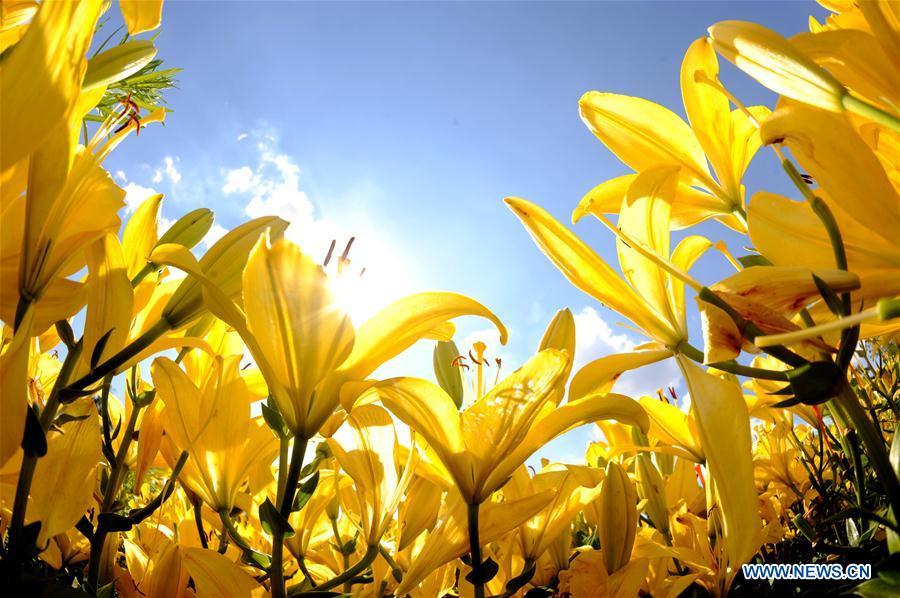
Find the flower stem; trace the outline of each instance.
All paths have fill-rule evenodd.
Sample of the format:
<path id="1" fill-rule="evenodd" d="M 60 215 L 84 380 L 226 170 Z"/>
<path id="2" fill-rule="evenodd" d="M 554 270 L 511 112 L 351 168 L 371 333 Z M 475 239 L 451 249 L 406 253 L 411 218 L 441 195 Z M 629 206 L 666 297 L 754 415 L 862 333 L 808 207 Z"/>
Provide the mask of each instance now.
<path id="1" fill-rule="evenodd" d="M 18 477 L 9 530 L 9 541 L 11 548 L 11 558 L 18 554 L 18 546 L 25 519 L 29 494 L 39 456 L 25 451 Z M 56 382 L 39 417 L 42 433 L 46 433 L 54 419 L 60 405 L 59 399 L 61 390 L 66 384 L 81 356 L 83 343 L 79 341 L 68 352 L 58 373 Z"/>
<path id="2" fill-rule="evenodd" d="M 278 507 L 282 516 L 287 519 L 290 514 L 308 442 L 307 438 L 295 437 L 290 457 L 290 463 L 279 459 L 279 470 L 288 466 L 288 472 L 285 481 L 282 499 Z M 284 598 L 286 594 L 283 566 L 283 556 L 284 536 L 282 530 L 276 530 L 273 536 L 270 573 L 271 585 L 271 591 L 273 598 Z M 280 455 L 286 457 L 286 451 Z"/>
<path id="3" fill-rule="evenodd" d="M 785 372 L 752 367 L 743 365 L 733 360 L 718 362 L 707 364 L 713 368 L 726 372 L 737 375 L 759 379 L 782 381 L 788 381 Z M 685 356 L 698 363 L 703 364 L 704 360 L 702 351 L 683 340 L 676 348 L 677 352 Z"/>
<path id="4" fill-rule="evenodd" d="M 853 96 L 849 93 L 845 93 L 841 98 L 843 107 L 847 110 L 856 114 L 862 116 L 887 127 L 896 132 L 900 132 L 900 119 L 893 115 L 883 110 Z"/>
<path id="5" fill-rule="evenodd" d="M 470 548 L 471 564 L 473 571 L 477 571 L 481 569 L 482 563 L 482 558 L 479 534 L 479 503 L 467 505 L 468 532 Z M 473 584 L 475 598 L 485 598 L 484 585 L 480 580 Z"/>

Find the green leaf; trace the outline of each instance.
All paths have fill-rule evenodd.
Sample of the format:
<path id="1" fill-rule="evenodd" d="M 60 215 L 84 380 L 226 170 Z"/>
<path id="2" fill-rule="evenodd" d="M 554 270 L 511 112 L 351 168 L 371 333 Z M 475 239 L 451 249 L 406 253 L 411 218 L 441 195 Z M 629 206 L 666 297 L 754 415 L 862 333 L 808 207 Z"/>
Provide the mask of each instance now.
<path id="1" fill-rule="evenodd" d="M 761 255 L 757 254 L 750 254 L 752 255 L 742 256 L 737 258 L 737 261 L 745 268 L 756 266 L 771 266 L 772 262 Z"/>
<path id="2" fill-rule="evenodd" d="M 129 517 L 116 513 L 110 512 L 105 512 L 98 515 L 98 529 L 102 529 L 108 532 L 120 532 L 129 531 L 135 522 Z"/>
<path id="3" fill-rule="evenodd" d="M 263 417 L 267 425 L 275 434 L 278 438 L 287 438 L 289 433 L 281 415 L 274 406 L 273 400 L 270 394 L 265 403 L 260 404 Z"/>
<path id="4" fill-rule="evenodd" d="M 285 538 L 292 537 L 295 532 L 287 520 L 274 505 L 268 497 L 259 507 L 259 518 L 264 530 L 271 535 L 280 535 Z"/>
<path id="5" fill-rule="evenodd" d="M 488 557 L 479 567 L 472 569 L 464 578 L 473 585 L 484 584 L 492 580 L 499 570 L 499 566 L 492 558 Z"/>
<path id="6" fill-rule="evenodd" d="M 814 274 L 811 275 L 817 288 L 825 303 L 832 312 L 834 314 L 838 316 L 845 316 L 841 300 L 831 287 L 823 280 Z"/>
<path id="7" fill-rule="evenodd" d="M 319 473 L 317 470 L 312 476 L 301 484 L 295 496 L 291 511 L 293 512 L 300 511 L 307 503 L 312 496 L 319 482 Z"/>
<path id="8" fill-rule="evenodd" d="M 507 593 L 512 594 L 514 593 L 526 585 L 533 577 L 536 571 L 536 563 L 532 561 L 527 561 L 522 573 L 508 581 L 505 587 Z"/>
<path id="9" fill-rule="evenodd" d="M 26 455 L 40 458 L 46 455 L 48 448 L 46 436 L 41 425 L 40 420 L 32 405 L 27 409 L 25 428 L 21 445 Z"/>
<path id="10" fill-rule="evenodd" d="M 793 398 L 775 405 L 779 407 L 790 406 L 800 403 L 808 405 L 815 405 L 820 404 L 836 396 L 840 390 L 840 386 L 845 380 L 842 370 L 833 361 L 816 361 L 801 365 L 786 372 L 789 385 L 773 394 L 792 394 Z"/>

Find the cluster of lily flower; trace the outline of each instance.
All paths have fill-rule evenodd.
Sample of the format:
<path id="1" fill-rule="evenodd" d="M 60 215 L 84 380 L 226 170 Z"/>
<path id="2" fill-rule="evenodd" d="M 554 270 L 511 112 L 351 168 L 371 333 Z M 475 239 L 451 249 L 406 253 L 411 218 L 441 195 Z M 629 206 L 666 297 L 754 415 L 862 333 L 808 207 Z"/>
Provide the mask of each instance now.
<path id="1" fill-rule="evenodd" d="M 687 121 L 647 99 L 589 91 L 578 104 L 586 126 L 633 171 L 588 191 L 573 213 L 573 223 L 590 214 L 610 231 L 617 248 L 620 274 L 565 226 L 529 200 L 505 199 L 539 247 L 572 284 L 628 320 L 648 341 L 630 352 L 602 357 L 572 373 L 576 328 L 568 309 L 555 314 L 534 356 L 507 377 L 488 383 L 484 345 L 476 344 L 464 371 L 451 320 L 465 315 L 487 318 L 507 340 L 501 319 L 476 300 L 449 292 L 426 292 L 400 299 L 356 327 L 334 294 L 347 255 L 327 269 L 282 236 L 288 223 L 275 216 L 254 219 L 228 232 L 198 259 L 192 251 L 213 224 L 210 210 L 198 209 L 157 234 L 162 196 L 151 196 L 122 224 L 123 193 L 101 163 L 128 135 L 165 118 L 165 110 L 126 97 L 87 138 L 85 119 L 156 56 L 152 41 L 135 39 L 87 57 L 105 2 L 48 0 L 3 3 L 0 133 L 0 316 L 4 322 L 0 375 L 0 524 L 3 534 L 1 573 L 6 589 L 33 594 L 84 591 L 100 596 L 352 595 L 357 596 L 671 596 L 773 590 L 740 576 L 741 564 L 793 559 L 871 561 L 883 575 L 856 588 L 863 596 L 898 591 L 890 555 L 899 551 L 900 447 L 897 434 L 900 364 L 895 339 L 900 309 L 900 9 L 892 1 L 823 1 L 833 15 L 790 40 L 752 23 L 723 21 L 690 45 L 682 63 L 681 82 Z M 690 395 L 689 406 L 666 396 L 632 398 L 612 392 L 621 373 L 674 358 Z M 588 422 L 601 426 L 603 440 L 590 445 L 581 464 L 547 463 L 537 472 L 524 464 L 553 438 Z M 763 145 L 775 151 L 798 199 L 757 190 L 748 201 L 741 178 Z M 435 382 L 409 377 L 372 379 L 379 367 L 422 339 L 435 340 Z M 744 105 L 720 83 L 717 53 L 781 96 L 774 109 Z M 671 248 L 670 233 L 712 219 L 747 237 L 752 250 L 736 258 L 724 244 L 689 234 Z M 132 36 L 160 26 L 162 0 L 119 0 L 122 15 Z M 736 273 L 708 286 L 690 275 L 692 264 L 712 248 L 733 265 Z M 688 298 L 694 299 L 702 321 L 702 348 L 688 339 Z"/>

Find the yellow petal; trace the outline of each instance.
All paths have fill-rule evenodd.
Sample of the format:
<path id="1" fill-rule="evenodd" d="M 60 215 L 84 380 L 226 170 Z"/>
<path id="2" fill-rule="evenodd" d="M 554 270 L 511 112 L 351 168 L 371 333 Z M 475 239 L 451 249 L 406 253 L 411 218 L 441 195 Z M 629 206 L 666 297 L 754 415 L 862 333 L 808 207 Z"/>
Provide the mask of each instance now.
<path id="1" fill-rule="evenodd" d="M 522 222 L 540 248 L 574 286 L 605 304 L 618 313 L 628 318 L 654 339 L 674 340 L 677 336 L 668 323 L 662 319 L 648 303 L 619 277 L 593 250 L 541 208 L 525 200 L 517 198 L 508 198 L 504 201 Z"/>
<path id="2" fill-rule="evenodd" d="M 161 24 L 163 0 L 119 0 L 119 5 L 122 15 L 127 27 L 129 35 L 134 35 L 155 29 Z"/>
<path id="3" fill-rule="evenodd" d="M 394 593 L 399 596 L 407 594 L 431 573 L 443 565 L 465 554 L 469 548 L 468 543 L 466 505 L 460 498 L 451 495 L 446 499 L 442 515 L 437 526 L 427 537 L 421 550 L 416 556 Z M 513 501 L 489 502 L 481 506 L 480 513 L 479 538 L 483 545 L 490 544 L 517 527 L 547 505 L 554 496 L 553 491 L 546 491 Z"/>
<path id="4" fill-rule="evenodd" d="M 645 432 L 649 429 L 649 419 L 640 405 L 630 398 L 619 394 L 610 393 L 603 395 L 591 395 L 575 401 L 571 401 L 557 408 L 544 411 L 531 427 L 528 433 L 517 447 L 494 468 L 484 485 L 485 488 L 498 487 L 511 475 L 513 471 L 539 449 L 558 436 L 575 427 L 600 420 L 611 419 L 638 427 Z"/>
<path id="5" fill-rule="evenodd" d="M 890 60 L 883 50 L 874 36 L 862 31 L 854 30 L 832 30 L 816 34 L 802 33 L 792 38 L 791 42 L 797 49 L 834 75 L 843 85 L 871 103 L 889 110 L 900 103 L 900 94 L 896 79 L 897 63 Z"/>
<path id="6" fill-rule="evenodd" d="M 23 436 L 28 406 L 28 371 L 31 343 L 31 334 L 34 315 L 34 307 L 26 311 L 18 330 L 9 343 L 4 347 L 0 360 L 0 400 L 3 416 L 0 421 L 0 467 L 6 464 L 19 449 Z"/>
<path id="7" fill-rule="evenodd" d="M 416 477 L 412 482 L 407 493 L 406 498 L 400 508 L 398 518 L 400 533 L 397 543 L 397 550 L 402 551 L 408 546 L 424 531 L 433 527 L 436 522 L 443 492 L 441 487 L 422 477 Z"/>
<path id="8" fill-rule="evenodd" d="M 704 341 L 704 363 L 708 364 L 733 359 L 739 356 L 744 340 L 741 332 L 729 314 L 712 304 L 705 301 L 698 300 L 698 305 L 701 318 L 702 333 Z"/>
<path id="9" fill-rule="evenodd" d="M 730 566 L 736 567 L 750 559 L 757 550 L 761 541 L 761 525 L 757 504 L 757 496 L 754 483 L 749 413 L 740 387 L 735 381 L 727 381 L 704 372 L 686 358 L 679 357 L 678 361 L 684 375 L 691 398 L 691 408 L 710 474 L 714 480 L 724 527 L 723 533 Z M 729 442 L 721 442 L 726 437 Z"/>
<path id="10" fill-rule="evenodd" d="M 603 557 L 606 571 L 612 573 L 624 567 L 630 560 L 636 534 L 638 521 L 637 504 L 637 494 L 634 484 L 621 466 L 614 461 L 609 461 L 606 470 L 606 476 L 602 484 L 599 500 L 601 513 L 598 532 L 603 552 Z"/>
<path id="11" fill-rule="evenodd" d="M 459 414 L 453 400 L 439 387 L 427 381 L 414 378 L 394 378 L 379 383 L 374 387 L 385 406 L 398 418 L 423 437 L 427 443 L 435 452 L 453 477 L 463 495 L 470 499 L 474 497 L 474 483 L 471 457 L 467 454 Z"/>
<path id="12" fill-rule="evenodd" d="M 197 598 L 226 596 L 241 597 L 262 597 L 268 594 L 264 588 L 238 565 L 216 551 L 199 548 L 184 548 L 182 551 L 183 563 L 193 582 Z"/>
<path id="13" fill-rule="evenodd" d="M 122 233 L 122 248 L 125 256 L 128 278 L 132 278 L 147 265 L 150 254 L 158 240 L 158 220 L 163 197 L 162 194 L 155 194 L 144 200 L 127 222 Z"/>
<path id="14" fill-rule="evenodd" d="M 48 452 L 37 464 L 32 485 L 27 516 L 30 521 L 41 520 L 41 525 L 37 546 L 44 546 L 50 538 L 74 526 L 93 502 L 93 496 L 96 468 L 101 458 L 99 418 L 92 402 L 81 400 L 68 405 L 64 412 L 80 418 L 62 425 L 61 432 L 54 431 L 48 432 Z"/>
<path id="15" fill-rule="evenodd" d="M 534 420 L 551 397 L 551 393 L 563 380 L 569 358 L 563 351 L 547 349 L 532 357 L 520 368 L 502 380 L 487 393 L 464 411 L 461 417 L 463 438 L 468 452 L 473 455 L 488 469 L 522 441 Z M 483 489 L 489 495 L 494 489 Z"/>
<path id="16" fill-rule="evenodd" d="M 86 66 L 85 56 L 93 35 L 96 22 L 102 8 L 102 3 L 57 0 L 41 3 L 36 16 L 13 52 L 5 56 L 0 71 L 0 93 L 4 104 L 0 119 L 0 171 L 4 171 L 39 147 L 51 131 L 62 127 L 68 135 L 67 119 L 78 99 Z"/>
<path id="17" fill-rule="evenodd" d="M 785 38 L 773 31 L 755 23 L 739 21 L 722 21 L 710 27 L 709 32 L 713 44 L 718 53 L 766 87 L 780 94 L 816 107 L 837 112 L 843 111 L 841 97 L 845 91 L 839 82 L 796 48 Z"/>
<path id="18" fill-rule="evenodd" d="M 890 243 L 895 243 L 900 225 L 900 198 L 876 156 L 845 118 L 802 106 L 793 105 L 780 108 L 762 124 L 761 133 L 764 143 L 785 142 L 801 165 L 840 208 L 852 214 L 854 218 L 872 232 Z"/>
<path id="19" fill-rule="evenodd" d="M 680 447 L 688 451 L 696 462 L 704 462 L 704 457 L 703 451 L 696 438 L 696 434 L 687 415 L 676 406 L 658 399 L 649 397 L 642 397 L 639 402 L 649 417 L 649 435 L 673 446 Z"/>
<path id="20" fill-rule="evenodd" d="M 349 415 L 346 422 L 327 443 L 341 467 L 355 482 L 360 500 L 359 520 L 367 546 L 376 545 L 385 531 L 384 525 L 393 515 L 406 484 L 402 483 L 394 457 L 398 445 L 392 418 L 385 409 L 377 405 L 369 404 L 354 409 Z M 403 478 L 408 482 L 411 478 L 407 475 Z"/>
<path id="21" fill-rule="evenodd" d="M 264 216 L 244 223 L 230 231 L 209 248 L 199 262 L 199 266 L 206 277 L 229 299 L 240 299 L 242 280 L 241 276 L 250 253 L 260 237 L 267 229 L 272 238 L 279 238 L 289 223 L 275 216 Z M 162 316 L 176 329 L 191 322 L 203 312 L 203 284 L 195 275 L 184 280 L 169 300 L 162 312 Z M 176 246 L 169 251 L 181 252 Z M 154 263 L 163 263 L 154 259 Z"/>
<path id="22" fill-rule="evenodd" d="M 690 227 L 709 218 L 731 213 L 729 207 L 719 198 L 679 180 L 672 204 L 671 221 L 670 226 L 674 230 Z M 637 175 L 623 175 L 609 180 L 591 189 L 582 199 L 572 214 L 573 225 L 587 214 L 618 214 L 627 190 Z"/>
<path id="23" fill-rule="evenodd" d="M 672 356 L 672 351 L 665 350 L 635 351 L 605 356 L 591 362 L 582 367 L 574 376 L 570 384 L 569 393 L 570 401 L 579 399 L 592 394 L 604 394 L 610 391 L 617 380 L 624 372 L 642 367 L 662 360 Z"/>
<path id="24" fill-rule="evenodd" d="M 454 318 L 469 315 L 481 316 L 491 321 L 499 330 L 501 343 L 505 344 L 507 336 L 506 328 L 495 314 L 478 302 L 461 294 L 442 292 L 425 292 L 401 298 L 385 308 L 359 327 L 353 350 L 340 370 L 346 378 L 362 379 L 368 376 L 384 363 L 399 354 L 427 334 L 432 334 L 435 328 Z"/>
<path id="25" fill-rule="evenodd" d="M 678 167 L 660 166 L 645 170 L 637 176 L 628 189 L 622 204 L 617 226 L 625 233 L 642 244 L 661 258 L 668 259 L 670 255 L 670 236 L 669 225 L 671 209 L 679 174 Z M 624 275 L 634 289 L 644 297 L 655 309 L 657 313 L 666 314 L 669 321 L 674 325 L 677 320 L 669 302 L 669 275 L 655 263 L 649 260 L 620 238 L 616 238 L 620 266 Z"/>
<path id="26" fill-rule="evenodd" d="M 587 126 L 617 157 L 634 170 L 640 172 L 651 167 L 661 165 L 677 165 L 685 168 L 687 178 L 705 186 L 712 185 L 703 150 L 689 126 L 678 116 L 666 108 L 642 98 L 592 91 L 583 95 L 579 102 L 580 115 Z"/>
<path id="27" fill-rule="evenodd" d="M 39 5 L 35 0 L 25 0 L 15 1 L 11 0 L 3 3 L 0 9 L 2 16 L 0 27 L 0 53 L 4 52 L 11 46 L 17 43 L 24 35 Z"/>
<path id="28" fill-rule="evenodd" d="M 116 235 L 108 234 L 88 247 L 86 251 L 89 274 L 87 297 L 88 303 L 84 329 L 84 346 L 83 353 L 85 364 L 89 364 L 90 360 L 95 358 L 94 351 L 101 338 L 107 337 L 98 364 L 117 353 L 124 345 L 128 337 L 131 321 L 133 302 L 133 290 L 125 266 L 122 250 Z"/>
<path id="29" fill-rule="evenodd" d="M 706 238 L 698 235 L 692 235 L 682 239 L 678 244 L 672 254 L 670 262 L 677 268 L 684 272 L 689 272 L 695 262 L 714 244 Z M 669 278 L 669 295 L 674 314 L 682 331 L 687 329 L 684 293 L 684 282 L 674 276 Z"/>
<path id="30" fill-rule="evenodd" d="M 706 38 L 701 38 L 694 41 L 686 52 L 681 67 L 681 89 L 687 116 L 697 140 L 711 163 L 720 183 L 736 207 L 741 203 L 740 178 L 735 179 L 735 173 L 732 168 L 730 140 L 731 126 L 731 110 L 728 98 L 718 89 L 704 81 L 717 81 L 719 71 L 718 62 L 710 41 Z"/>

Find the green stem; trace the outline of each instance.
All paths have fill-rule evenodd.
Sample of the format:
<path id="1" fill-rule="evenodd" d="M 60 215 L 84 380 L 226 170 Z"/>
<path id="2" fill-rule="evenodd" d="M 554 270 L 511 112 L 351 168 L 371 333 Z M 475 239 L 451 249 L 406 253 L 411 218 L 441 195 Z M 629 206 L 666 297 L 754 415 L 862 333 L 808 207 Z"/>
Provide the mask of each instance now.
<path id="1" fill-rule="evenodd" d="M 871 105 L 853 96 L 849 93 L 845 93 L 841 98 L 843 107 L 847 110 L 856 114 L 862 116 L 887 127 L 891 129 L 895 132 L 900 132 L 900 119 L 893 115 L 877 107 Z"/>
<path id="2" fill-rule="evenodd" d="M 11 557 L 15 557 L 24 523 L 30 490 L 39 456 L 25 451 L 19 472 L 9 530 L 9 540 Z M 68 352 L 64 360 L 53 388 L 39 417 L 42 432 L 46 434 L 60 406 L 59 398 L 62 387 L 66 384 L 81 356 L 83 344 L 80 340 Z"/>
<path id="3" fill-rule="evenodd" d="M 716 362 L 708 365 L 713 368 L 733 374 L 760 379 L 780 381 L 788 381 L 785 372 L 774 370 L 770 370 L 743 365 L 733 360 L 728 361 Z M 676 347 L 676 351 L 681 354 L 700 364 L 704 364 L 704 356 L 702 351 L 685 341 L 683 341 Z"/>
<path id="4" fill-rule="evenodd" d="M 105 513 L 110 511 L 115 501 L 126 467 L 126 459 L 138 418 L 141 409 L 133 404 L 131 413 L 113 463 L 113 469 L 107 484 L 99 513 Z M 88 586 L 97 590 L 101 581 L 99 577 L 100 561 L 106 542 L 107 532 L 99 527 L 91 540 L 89 568 L 88 573 Z"/>
<path id="5" fill-rule="evenodd" d="M 202 548 L 208 549 L 208 540 L 204 528 L 202 518 L 202 502 L 198 497 L 194 496 L 191 499 L 195 521 Z"/>
<path id="6" fill-rule="evenodd" d="M 295 437 L 290 457 L 290 461 L 282 498 L 278 507 L 282 516 L 287 520 L 290 514 L 308 442 L 307 438 Z M 272 598 L 285 598 L 286 592 L 283 568 L 283 561 L 284 539 L 283 531 L 279 529 L 273 535 L 270 573 Z M 279 460 L 279 470 L 288 465 L 286 461 Z M 287 456 L 285 451 L 281 456 Z"/>
<path id="7" fill-rule="evenodd" d="M 316 588 L 316 592 L 323 592 L 344 584 L 351 581 L 361 573 L 364 572 L 375 559 L 379 553 L 379 547 L 377 544 L 368 547 L 366 552 L 361 560 L 338 576 L 320 585 Z"/>
<path id="8" fill-rule="evenodd" d="M 480 570 L 482 565 L 482 558 L 480 541 L 479 536 L 479 503 L 467 505 L 468 531 L 472 570 L 476 571 Z M 475 598 L 484 598 L 485 594 L 484 589 L 484 584 L 479 581 L 473 585 Z"/>
<path id="9" fill-rule="evenodd" d="M 345 571 L 350 568 L 349 554 L 345 553 L 345 547 L 338 528 L 337 522 L 337 518 L 330 518 L 332 531 L 339 550 L 342 556 L 343 567 Z M 344 592 L 346 593 L 350 591 L 350 586 L 346 583 L 344 586 Z"/>
<path id="10" fill-rule="evenodd" d="M 388 564 L 391 568 L 392 575 L 397 582 L 402 581 L 402 570 L 390 553 L 383 545 L 379 544 L 379 552 L 382 557 Z"/>
<path id="11" fill-rule="evenodd" d="M 166 319 L 161 320 L 106 361 L 100 364 L 90 372 L 68 385 L 66 390 L 77 392 L 82 391 L 103 378 L 108 374 L 112 374 L 123 365 L 148 347 L 160 337 L 172 328 Z"/>

